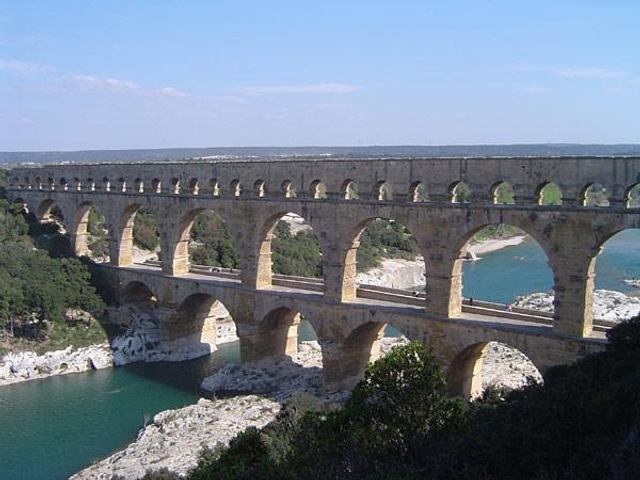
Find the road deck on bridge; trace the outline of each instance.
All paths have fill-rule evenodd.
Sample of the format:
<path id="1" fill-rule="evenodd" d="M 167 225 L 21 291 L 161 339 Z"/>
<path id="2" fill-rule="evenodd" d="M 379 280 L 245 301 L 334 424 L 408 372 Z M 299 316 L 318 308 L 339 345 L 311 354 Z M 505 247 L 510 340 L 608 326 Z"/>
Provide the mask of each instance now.
<path id="1" fill-rule="evenodd" d="M 455 318 L 445 319 L 454 322 L 469 322 L 477 325 L 482 324 L 488 328 L 509 328 L 526 329 L 533 333 L 548 335 L 553 331 L 552 323 L 547 320 L 543 322 L 537 319 L 534 311 L 531 316 L 532 320 L 511 318 L 504 312 L 497 310 L 495 315 L 490 314 L 491 309 L 485 309 L 489 314 L 483 314 L 464 311 Z M 374 307 L 379 310 L 420 316 L 426 319 L 442 320 L 443 318 L 427 314 L 422 306 L 403 302 L 403 298 L 407 297 L 402 290 L 398 290 L 398 295 L 388 294 L 389 300 L 384 300 L 359 297 L 345 303 L 369 308 Z M 222 285 L 233 288 L 243 288 L 238 271 L 233 277 L 228 273 L 219 274 L 213 271 L 199 273 L 193 272 L 175 277 L 206 283 Z M 299 287 L 273 285 L 260 291 L 286 294 L 320 302 L 324 301 L 329 302 L 320 292 Z M 123 269 L 142 270 L 154 275 L 163 275 L 157 265 L 146 263 L 137 263 L 127 267 L 119 267 Z M 606 333 L 603 329 L 595 330 L 587 338 L 606 341 Z"/>

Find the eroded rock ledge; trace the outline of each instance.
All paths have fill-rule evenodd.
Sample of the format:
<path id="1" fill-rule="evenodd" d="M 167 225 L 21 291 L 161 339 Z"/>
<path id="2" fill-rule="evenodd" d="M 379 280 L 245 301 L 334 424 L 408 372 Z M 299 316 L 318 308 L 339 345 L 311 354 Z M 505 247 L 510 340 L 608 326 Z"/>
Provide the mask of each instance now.
<path id="1" fill-rule="evenodd" d="M 0 363 L 0 385 L 5 385 L 23 381 L 44 378 L 55 375 L 84 372 L 90 370 L 106 368 L 113 366 L 113 361 L 110 346 L 106 343 L 75 349 L 72 345 L 63 350 L 52 351 L 38 356 L 35 352 L 21 352 L 15 353 L 11 352 L 5 355 Z"/>

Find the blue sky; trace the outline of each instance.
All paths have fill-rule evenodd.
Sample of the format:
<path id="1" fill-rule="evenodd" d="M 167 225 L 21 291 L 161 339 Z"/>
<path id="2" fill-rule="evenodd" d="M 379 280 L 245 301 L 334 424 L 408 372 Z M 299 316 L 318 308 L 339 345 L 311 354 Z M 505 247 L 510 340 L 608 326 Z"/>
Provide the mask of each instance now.
<path id="1" fill-rule="evenodd" d="M 0 0 L 0 151 L 237 146 L 318 146 L 487 144 L 566 142 L 591 143 L 640 143 L 640 0 L 587 1 L 425 1 L 242 1 L 58 1 Z"/>

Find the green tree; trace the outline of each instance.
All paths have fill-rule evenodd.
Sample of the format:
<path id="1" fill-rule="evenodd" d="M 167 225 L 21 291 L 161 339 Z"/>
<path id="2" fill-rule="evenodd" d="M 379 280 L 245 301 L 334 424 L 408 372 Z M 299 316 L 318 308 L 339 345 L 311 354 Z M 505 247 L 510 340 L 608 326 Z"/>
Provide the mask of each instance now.
<path id="1" fill-rule="evenodd" d="M 139 208 L 134 217 L 133 240 L 135 245 L 143 249 L 151 251 L 155 250 L 159 244 L 159 235 L 155 219 L 151 212 L 144 208 Z"/>
<path id="2" fill-rule="evenodd" d="M 239 264 L 239 258 L 234 245 L 234 240 L 226 224 L 220 216 L 214 212 L 208 211 L 198 215 L 191 228 L 190 261 L 195 264 L 229 268 L 237 268 Z"/>

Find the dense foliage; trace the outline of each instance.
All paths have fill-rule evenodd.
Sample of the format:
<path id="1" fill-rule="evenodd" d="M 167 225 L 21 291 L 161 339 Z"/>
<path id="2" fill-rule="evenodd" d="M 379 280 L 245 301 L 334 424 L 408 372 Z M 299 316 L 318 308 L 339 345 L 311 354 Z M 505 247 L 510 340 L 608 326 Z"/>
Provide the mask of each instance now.
<path id="1" fill-rule="evenodd" d="M 159 234 L 153 214 L 144 208 L 137 209 L 134 219 L 133 236 L 134 245 L 135 245 L 143 249 L 153 251 L 159 246 Z"/>
<path id="2" fill-rule="evenodd" d="M 40 351 L 47 348 L 63 348 L 72 343 L 78 346 L 104 341 L 106 337 L 98 322 L 91 321 L 91 317 L 100 317 L 104 306 L 102 300 L 91 283 L 91 275 L 87 267 L 78 259 L 67 257 L 69 243 L 58 233 L 56 224 L 38 225 L 34 217 L 28 217 L 20 204 L 12 204 L 5 198 L 0 198 L 0 338 L 2 342 L 0 349 L 19 348 L 28 348 Z M 49 251 L 35 247 L 45 246 Z M 36 234 L 31 238 L 27 233 Z M 31 346 L 28 342 L 37 342 Z"/>
<path id="3" fill-rule="evenodd" d="M 273 272 L 278 274 L 299 276 L 306 277 L 322 277 L 322 272 L 320 246 L 316 235 L 310 230 L 301 230 L 292 235 L 290 226 L 287 222 L 281 221 L 275 227 L 274 238 L 271 243 Z"/>
<path id="4" fill-rule="evenodd" d="M 492 394 L 466 408 L 460 399 L 447 399 L 444 378 L 430 351 L 420 344 L 398 347 L 387 357 L 368 367 L 364 380 L 359 383 L 344 408 L 331 411 L 305 411 L 286 406 L 275 421 L 260 430 L 251 429 L 239 435 L 225 450 L 206 453 L 188 478 L 195 480 L 218 479 L 296 479 L 300 478 L 331 479 L 363 478 L 370 479 L 589 479 L 609 478 L 623 480 L 640 478 L 640 321 L 638 317 L 611 330 L 608 335 L 610 342 L 605 353 L 590 356 L 570 366 L 557 367 L 549 372 L 543 385 L 534 385 L 503 395 Z"/>
<path id="5" fill-rule="evenodd" d="M 199 214 L 196 218 L 192 226 L 190 234 L 192 243 L 190 249 L 190 261 L 195 264 L 229 268 L 237 268 L 239 264 L 233 238 L 226 224 L 219 215 L 210 211 Z"/>
<path id="6" fill-rule="evenodd" d="M 416 241 L 408 230 L 400 223 L 383 219 L 377 219 L 369 224 L 360 237 L 360 245 L 357 252 L 357 267 L 358 271 L 366 271 L 372 268 L 380 265 L 380 261 L 384 258 L 398 258 L 410 260 L 420 255 L 420 249 Z"/>

